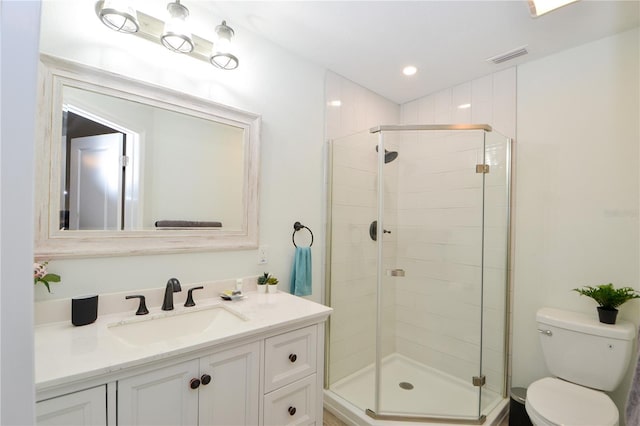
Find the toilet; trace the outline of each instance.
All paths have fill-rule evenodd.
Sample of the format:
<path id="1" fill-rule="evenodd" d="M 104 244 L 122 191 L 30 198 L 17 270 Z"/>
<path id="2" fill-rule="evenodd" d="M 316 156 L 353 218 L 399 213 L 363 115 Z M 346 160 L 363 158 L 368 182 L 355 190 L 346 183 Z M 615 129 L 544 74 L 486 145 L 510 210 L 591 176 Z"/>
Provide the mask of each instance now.
<path id="1" fill-rule="evenodd" d="M 546 364 L 553 377 L 546 377 L 536 381 L 528 387 L 525 408 L 533 424 L 537 426 L 594 426 L 618 425 L 619 413 L 615 403 L 602 391 L 612 391 L 618 386 L 624 377 L 631 358 L 635 328 L 631 322 L 619 321 L 614 325 L 599 323 L 597 316 L 551 308 L 541 308 L 536 315 L 539 336 Z"/>

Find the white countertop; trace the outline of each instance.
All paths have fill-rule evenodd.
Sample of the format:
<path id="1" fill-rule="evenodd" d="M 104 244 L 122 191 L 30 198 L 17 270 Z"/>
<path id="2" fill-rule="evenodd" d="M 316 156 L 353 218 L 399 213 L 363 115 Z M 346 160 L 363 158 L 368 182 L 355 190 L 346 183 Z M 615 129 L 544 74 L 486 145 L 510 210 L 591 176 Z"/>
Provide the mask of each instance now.
<path id="1" fill-rule="evenodd" d="M 150 309 L 150 315 L 136 317 L 135 312 L 117 313 L 99 316 L 93 324 L 77 327 L 69 321 L 39 325 L 35 327 L 35 383 L 38 391 L 82 380 L 86 380 L 151 362 L 181 355 L 217 344 L 226 343 L 285 327 L 312 321 L 319 322 L 326 320 L 332 309 L 323 305 L 283 292 L 272 294 L 260 294 L 249 291 L 244 299 L 236 301 L 223 301 L 219 298 L 202 299 L 194 309 L 176 305 L 175 310 L 165 313 L 158 308 Z M 118 338 L 109 329 L 109 324 L 161 315 L 174 315 L 190 310 L 216 306 L 220 304 L 247 320 L 228 327 L 210 327 L 202 332 L 146 345 L 134 345 Z"/>

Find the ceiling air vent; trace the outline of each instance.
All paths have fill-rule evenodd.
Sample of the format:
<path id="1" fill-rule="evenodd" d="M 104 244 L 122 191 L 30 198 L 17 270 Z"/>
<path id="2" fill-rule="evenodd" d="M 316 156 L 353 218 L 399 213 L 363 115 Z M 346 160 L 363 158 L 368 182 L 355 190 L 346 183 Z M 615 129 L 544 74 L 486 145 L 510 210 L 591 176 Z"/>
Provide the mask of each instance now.
<path id="1" fill-rule="evenodd" d="M 501 54 L 495 56 L 490 58 L 486 59 L 486 61 L 494 64 L 499 64 L 524 55 L 528 53 L 526 44 L 525 46 L 520 47 Z"/>

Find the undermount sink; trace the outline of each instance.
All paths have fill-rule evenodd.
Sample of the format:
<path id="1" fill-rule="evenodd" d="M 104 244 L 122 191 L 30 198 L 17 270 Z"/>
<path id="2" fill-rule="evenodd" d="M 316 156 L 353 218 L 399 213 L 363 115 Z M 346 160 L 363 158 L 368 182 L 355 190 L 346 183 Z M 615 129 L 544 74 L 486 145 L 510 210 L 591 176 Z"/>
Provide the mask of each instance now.
<path id="1" fill-rule="evenodd" d="M 142 346 L 168 340 L 192 336 L 216 329 L 226 333 L 234 326 L 244 323 L 248 320 L 239 314 L 234 312 L 222 305 L 216 305 L 200 309 L 164 312 L 122 321 L 107 325 L 108 329 L 111 333 L 125 342 L 137 346 Z"/>

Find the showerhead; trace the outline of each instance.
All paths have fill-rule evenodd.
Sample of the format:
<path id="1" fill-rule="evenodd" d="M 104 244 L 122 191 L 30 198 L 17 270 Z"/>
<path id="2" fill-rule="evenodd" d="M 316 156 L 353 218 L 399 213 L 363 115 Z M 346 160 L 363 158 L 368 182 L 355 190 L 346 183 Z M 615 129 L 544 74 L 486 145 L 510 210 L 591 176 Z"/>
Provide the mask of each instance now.
<path id="1" fill-rule="evenodd" d="M 394 161 L 398 156 L 398 152 L 394 151 L 389 151 L 385 149 L 385 156 L 384 160 L 385 164 Z M 376 146 L 376 152 L 378 152 L 378 146 Z"/>
<path id="2" fill-rule="evenodd" d="M 389 163 L 395 160 L 398 156 L 398 152 L 394 151 L 389 151 L 385 150 L 385 163 Z"/>

